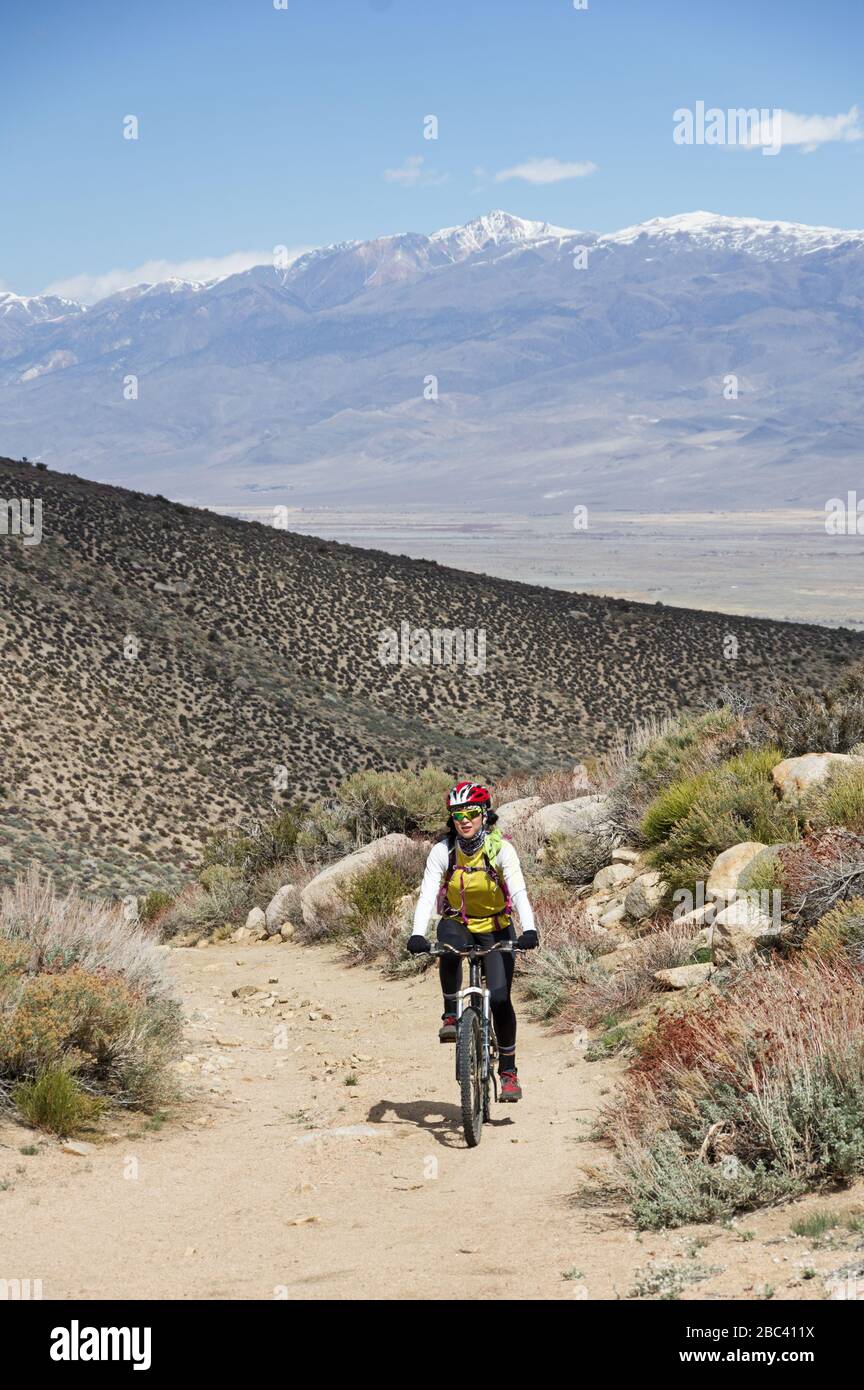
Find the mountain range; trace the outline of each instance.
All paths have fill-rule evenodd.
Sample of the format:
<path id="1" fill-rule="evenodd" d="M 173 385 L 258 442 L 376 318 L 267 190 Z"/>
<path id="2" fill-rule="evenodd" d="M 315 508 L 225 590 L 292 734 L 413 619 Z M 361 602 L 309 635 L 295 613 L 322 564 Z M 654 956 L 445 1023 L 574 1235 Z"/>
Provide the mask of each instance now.
<path id="1" fill-rule="evenodd" d="M 862 434 L 861 374 L 864 358 L 864 233 L 697 212 L 651 220 L 610 234 L 570 230 L 496 211 L 460 227 L 343 243 L 311 251 L 285 267 L 263 265 L 207 283 L 174 280 L 130 287 L 88 306 L 53 296 L 0 295 L 0 448 L 103 480 L 206 505 L 448 506 L 534 512 L 573 506 L 648 509 L 818 507 L 855 485 Z"/>

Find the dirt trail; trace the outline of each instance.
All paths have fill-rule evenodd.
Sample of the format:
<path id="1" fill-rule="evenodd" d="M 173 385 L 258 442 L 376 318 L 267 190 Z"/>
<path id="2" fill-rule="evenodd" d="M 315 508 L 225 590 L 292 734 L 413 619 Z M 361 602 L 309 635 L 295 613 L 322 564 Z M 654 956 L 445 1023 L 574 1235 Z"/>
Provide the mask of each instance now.
<path id="1" fill-rule="evenodd" d="M 41 1279 L 45 1298 L 447 1299 L 455 1297 L 574 1300 L 625 1297 L 660 1263 L 682 1273 L 682 1298 L 758 1297 L 767 1282 L 779 1297 L 825 1298 L 823 1280 L 801 1278 L 805 1266 L 826 1273 L 852 1258 L 849 1248 L 813 1251 L 804 1239 L 787 1240 L 792 1219 L 820 1204 L 815 1199 L 741 1219 L 738 1231 L 710 1225 L 660 1234 L 636 1234 L 622 1209 L 573 1204 L 571 1194 L 586 1186 L 585 1168 L 610 1169 L 610 1154 L 590 1138 L 590 1123 L 621 1071 L 618 1062 L 586 1063 L 580 1049 L 520 1016 L 518 1058 L 526 1097 L 515 1106 L 496 1106 L 478 1149 L 467 1150 L 461 1131 L 452 1049 L 437 1042 L 440 1007 L 435 974 L 393 982 L 368 969 L 346 969 L 336 946 L 263 945 L 171 951 L 168 960 L 188 1010 L 187 1059 L 181 1067 L 191 1099 L 158 1130 L 131 1119 L 84 1157 L 63 1154 L 55 1141 L 39 1140 L 39 1154 L 22 1155 L 34 1132 L 7 1120 L 0 1127 L 0 1278 Z M 258 985 L 278 996 L 270 1009 L 231 995 L 239 985 Z M 860 1186 L 830 1201 L 831 1209 L 862 1209 Z M 684 1277 L 700 1265 L 717 1271 L 698 1283 Z"/>

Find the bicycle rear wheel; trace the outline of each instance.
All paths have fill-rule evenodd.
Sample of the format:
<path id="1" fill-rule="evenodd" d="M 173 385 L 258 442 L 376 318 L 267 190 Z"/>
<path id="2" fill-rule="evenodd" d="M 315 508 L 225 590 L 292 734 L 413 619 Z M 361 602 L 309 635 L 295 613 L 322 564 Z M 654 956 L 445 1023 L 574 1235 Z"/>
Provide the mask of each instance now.
<path id="1" fill-rule="evenodd" d="M 463 1129 L 467 1145 L 474 1148 L 480 1142 L 483 1120 L 483 1102 L 481 1068 L 482 1046 L 480 1017 L 476 1009 L 469 1007 L 463 1011 L 460 1021 L 457 1042 Z"/>

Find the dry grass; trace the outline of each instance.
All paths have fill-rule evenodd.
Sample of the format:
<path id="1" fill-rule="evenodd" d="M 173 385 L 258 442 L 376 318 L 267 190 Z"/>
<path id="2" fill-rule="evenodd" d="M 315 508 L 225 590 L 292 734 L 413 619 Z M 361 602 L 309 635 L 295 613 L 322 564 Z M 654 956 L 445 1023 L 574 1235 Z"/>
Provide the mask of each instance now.
<path id="1" fill-rule="evenodd" d="M 861 975 L 848 964 L 768 964 L 743 976 L 734 992 L 690 1012 L 660 1021 L 631 1070 L 620 1096 L 605 1114 L 605 1132 L 619 1151 L 639 1224 L 658 1225 L 705 1219 L 850 1179 L 864 1171 L 864 996 Z"/>

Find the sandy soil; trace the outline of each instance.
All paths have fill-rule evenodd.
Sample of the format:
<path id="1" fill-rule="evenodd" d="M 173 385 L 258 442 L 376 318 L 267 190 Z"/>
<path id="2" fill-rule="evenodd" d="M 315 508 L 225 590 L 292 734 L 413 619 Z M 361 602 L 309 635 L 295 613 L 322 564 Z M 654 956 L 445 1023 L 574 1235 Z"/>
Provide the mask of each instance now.
<path id="1" fill-rule="evenodd" d="M 683 1299 L 764 1298 L 825 1299 L 831 1271 L 862 1258 L 860 1234 L 830 1237 L 820 1246 L 790 1234 L 791 1222 L 820 1206 L 845 1213 L 864 1211 L 864 1185 L 720 1225 L 639 1234 L 615 1198 L 589 1198 L 593 1173 L 610 1173 L 611 1155 L 589 1137 L 591 1121 L 621 1072 L 620 1062 L 587 1063 L 579 1046 L 520 1016 L 519 1063 L 525 1098 L 515 1106 L 497 1106 L 478 1149 L 466 1149 L 460 1126 L 452 1048 L 437 1043 L 440 1006 L 434 976 L 390 982 L 371 969 L 346 969 L 336 946 L 263 945 L 170 951 L 169 963 L 189 1012 L 187 1059 L 179 1066 L 189 1098 L 157 1128 L 127 1116 L 81 1157 L 7 1119 L 0 1127 L 0 1279 L 41 1279 L 44 1298 L 448 1299 L 454 1297 L 572 1300 L 625 1298 L 673 1284 Z M 264 1007 L 265 994 L 237 1000 L 231 990 L 258 985 L 276 999 Z"/>

